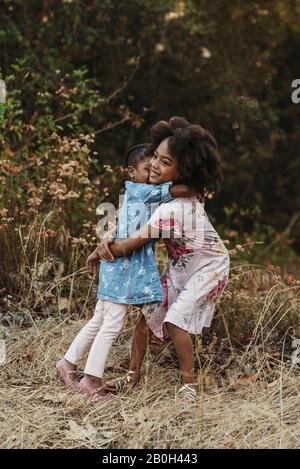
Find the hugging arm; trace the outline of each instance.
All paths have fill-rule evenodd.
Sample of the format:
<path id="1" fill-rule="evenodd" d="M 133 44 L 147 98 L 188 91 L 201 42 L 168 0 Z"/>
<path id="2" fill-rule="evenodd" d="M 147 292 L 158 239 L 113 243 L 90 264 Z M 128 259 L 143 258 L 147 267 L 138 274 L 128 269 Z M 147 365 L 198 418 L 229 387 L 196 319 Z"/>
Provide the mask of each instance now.
<path id="1" fill-rule="evenodd" d="M 145 224 L 142 228 L 138 230 L 131 236 L 125 239 L 118 240 L 108 239 L 103 239 L 96 250 L 99 260 L 112 260 L 117 257 L 122 257 L 127 256 L 140 247 L 147 243 L 150 239 L 159 237 L 160 232 L 158 228 L 156 228 L 149 224 Z M 174 198 L 187 197 L 194 197 L 197 193 L 195 190 L 184 184 L 176 184 L 168 188 L 169 196 Z M 162 188 L 161 195 L 156 191 L 148 196 L 148 203 L 151 198 L 157 198 L 157 194 L 162 199 L 164 194 L 168 198 L 168 194 L 165 194 L 166 190 Z M 163 188 L 164 184 L 160 186 Z"/>
<path id="2" fill-rule="evenodd" d="M 155 228 L 148 224 L 146 224 L 134 233 L 129 237 L 125 239 L 119 240 L 115 240 L 113 244 L 111 244 L 110 248 L 112 253 L 115 257 L 119 257 L 129 255 L 135 250 L 139 248 L 149 241 L 150 239 L 159 237 L 159 230 Z"/>
<path id="3" fill-rule="evenodd" d="M 174 184 L 176 185 L 172 185 L 169 190 L 172 197 L 175 198 L 188 197 L 192 197 L 197 195 L 197 191 L 194 189 L 184 184 Z"/>
<path id="4" fill-rule="evenodd" d="M 135 250 L 147 243 L 150 239 L 159 237 L 159 229 L 155 228 L 149 224 L 145 224 L 143 227 L 138 230 L 131 236 L 125 239 L 111 241 L 105 245 L 100 246 L 97 250 L 100 260 L 112 260 L 111 253 L 114 257 L 119 257 L 126 256 L 130 254 Z"/>

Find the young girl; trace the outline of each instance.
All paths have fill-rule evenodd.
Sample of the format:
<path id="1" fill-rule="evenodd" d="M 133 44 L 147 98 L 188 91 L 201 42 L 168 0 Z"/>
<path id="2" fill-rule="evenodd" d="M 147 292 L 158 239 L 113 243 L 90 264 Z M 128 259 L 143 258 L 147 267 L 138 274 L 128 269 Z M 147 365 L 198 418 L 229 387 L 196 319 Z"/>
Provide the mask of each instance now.
<path id="1" fill-rule="evenodd" d="M 93 317 L 85 326 L 76 337 L 65 355 L 57 364 L 57 368 L 62 378 L 68 387 L 81 391 L 90 396 L 104 396 L 105 392 L 101 387 L 103 374 L 108 354 L 115 339 L 118 335 L 123 325 L 128 304 L 143 304 L 161 301 L 163 297 L 159 275 L 154 256 L 152 241 L 138 248 L 132 255 L 125 258 L 120 258 L 113 262 L 101 262 L 99 276 L 98 298 Z M 149 145 L 141 144 L 130 149 L 125 159 L 125 163 L 131 181 L 127 181 L 124 201 L 119 216 L 117 231 L 117 239 L 129 236 L 130 220 L 135 226 L 142 221 L 141 215 L 147 221 L 151 215 L 150 211 L 151 205 L 169 201 L 174 197 L 182 197 L 191 193 L 191 189 L 183 185 L 171 186 L 172 182 L 148 184 L 150 156 L 144 154 Z M 85 375 L 79 384 L 76 380 L 77 365 L 88 350 L 89 353 L 85 368 Z M 88 265 L 94 269 L 95 264 L 99 264 L 99 258 L 95 251 L 88 257 Z M 147 271 L 147 284 L 145 274 Z M 144 206 L 146 210 L 141 210 Z"/>
<path id="2" fill-rule="evenodd" d="M 179 395 L 193 400 L 197 395 L 197 381 L 194 371 L 194 358 L 191 334 L 200 334 L 203 328 L 210 326 L 215 308 L 226 285 L 229 272 L 229 255 L 223 243 L 211 224 L 204 210 L 204 196 L 206 192 L 215 192 L 218 188 L 221 178 L 220 161 L 216 142 L 210 133 L 198 125 L 192 125 L 182 118 L 174 117 L 168 122 L 160 121 L 151 129 L 152 143 L 149 151 L 154 154 L 150 162 L 150 183 L 162 184 L 169 181 L 184 182 L 197 190 L 198 195 L 187 199 L 176 199 L 157 208 L 148 223 L 126 240 L 115 240 L 112 244 L 104 241 L 97 250 L 101 259 L 106 258 L 110 255 L 116 256 L 127 255 L 147 242 L 149 238 L 159 235 L 164 238 L 169 257 L 167 269 L 162 278 L 164 297 L 162 302 L 144 306 L 143 313 L 135 329 L 131 354 L 130 369 L 126 376 L 106 383 L 106 389 L 121 390 L 126 384 L 138 382 L 140 375 L 140 370 L 148 342 L 153 333 L 162 340 L 169 335 L 174 345 L 178 359 L 183 386 L 178 391 Z"/>

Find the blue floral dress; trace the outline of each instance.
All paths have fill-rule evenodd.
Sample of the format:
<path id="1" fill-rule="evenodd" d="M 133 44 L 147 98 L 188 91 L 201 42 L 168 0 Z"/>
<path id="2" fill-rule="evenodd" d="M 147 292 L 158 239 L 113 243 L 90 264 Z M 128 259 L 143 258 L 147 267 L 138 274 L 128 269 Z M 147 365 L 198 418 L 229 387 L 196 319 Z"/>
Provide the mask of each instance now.
<path id="1" fill-rule="evenodd" d="M 156 336 L 162 340 L 166 337 L 165 323 L 169 322 L 192 334 L 199 334 L 203 328 L 210 326 L 216 305 L 220 298 L 228 280 L 230 261 L 228 251 L 212 225 L 204 209 L 204 203 L 198 196 L 187 199 L 178 198 L 157 208 L 147 223 L 160 230 L 160 234 L 164 239 L 169 258 L 166 270 L 161 278 L 163 290 L 163 302 L 145 305 L 143 310 L 147 323 Z"/>
<path id="2" fill-rule="evenodd" d="M 120 257 L 112 261 L 102 261 L 100 265 L 97 298 L 115 303 L 140 305 L 142 304 L 161 301 L 163 297 L 163 293 L 161 285 L 159 271 L 155 260 L 154 249 L 155 240 L 152 240 L 126 257 Z M 149 220 L 154 208 L 158 207 L 161 202 L 167 202 L 173 199 L 170 193 L 171 182 L 158 185 L 139 183 L 128 181 L 125 184 L 125 196 L 119 216 L 117 227 L 117 234 L 116 239 L 120 239 L 127 238 Z"/>

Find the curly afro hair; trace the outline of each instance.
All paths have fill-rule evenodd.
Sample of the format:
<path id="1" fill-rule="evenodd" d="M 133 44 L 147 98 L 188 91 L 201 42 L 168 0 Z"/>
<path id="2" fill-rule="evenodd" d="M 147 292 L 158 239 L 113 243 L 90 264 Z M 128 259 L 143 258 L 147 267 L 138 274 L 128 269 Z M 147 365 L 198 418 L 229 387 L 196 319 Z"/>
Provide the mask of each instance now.
<path id="1" fill-rule="evenodd" d="M 151 143 L 146 152 L 149 155 L 153 154 L 161 142 L 168 138 L 168 150 L 171 156 L 178 160 L 179 168 L 183 182 L 197 190 L 199 194 L 204 195 L 208 193 L 216 193 L 222 180 L 221 163 L 217 143 L 213 136 L 205 129 L 198 125 L 194 125 L 188 122 L 185 118 L 176 116 L 167 121 L 158 121 L 151 129 Z"/>

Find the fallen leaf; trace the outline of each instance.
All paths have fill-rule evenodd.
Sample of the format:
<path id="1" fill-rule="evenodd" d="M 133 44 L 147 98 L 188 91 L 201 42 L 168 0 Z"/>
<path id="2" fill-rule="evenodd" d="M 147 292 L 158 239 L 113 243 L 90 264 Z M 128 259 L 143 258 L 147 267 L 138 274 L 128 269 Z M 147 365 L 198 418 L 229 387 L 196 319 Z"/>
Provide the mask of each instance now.
<path id="1" fill-rule="evenodd" d="M 70 439 L 77 440 L 82 440 L 89 439 L 95 436 L 97 432 L 97 431 L 93 426 L 92 424 L 88 423 L 87 422 L 86 427 L 81 426 L 71 419 L 69 422 L 70 429 L 67 433 L 67 435 Z"/>
<path id="2" fill-rule="evenodd" d="M 140 423 L 146 421 L 148 421 L 147 420 L 149 416 L 150 410 L 147 406 L 143 406 L 145 407 L 142 407 L 137 411 L 135 415 L 136 421 Z"/>
<path id="3" fill-rule="evenodd" d="M 109 439 L 109 440 L 115 437 L 116 435 L 117 434 L 113 431 L 102 431 L 101 434 L 104 438 Z"/>
<path id="4" fill-rule="evenodd" d="M 251 375 L 243 376 L 238 379 L 238 381 L 242 382 L 242 383 L 246 384 L 254 382 L 257 378 L 257 374 L 253 374 Z"/>
<path id="5" fill-rule="evenodd" d="M 205 375 L 203 378 L 205 389 L 218 389 L 218 383 L 214 376 L 210 375 Z"/>
<path id="6" fill-rule="evenodd" d="M 249 375 L 241 376 L 235 379 L 231 379 L 229 385 L 230 383 L 230 386 L 236 389 L 249 385 L 254 382 L 257 378 L 258 375 L 256 374 L 251 374 L 253 375 Z"/>
<path id="7" fill-rule="evenodd" d="M 53 394 L 47 393 L 42 396 L 42 399 L 45 401 L 49 401 L 55 403 L 59 403 L 63 401 L 65 401 L 66 397 L 66 393 L 64 393 L 60 392 L 62 393 L 57 393 Z"/>
<path id="8" fill-rule="evenodd" d="M 58 300 L 58 307 L 60 311 L 67 310 L 69 310 L 71 306 L 71 302 L 68 298 L 60 297 Z"/>

